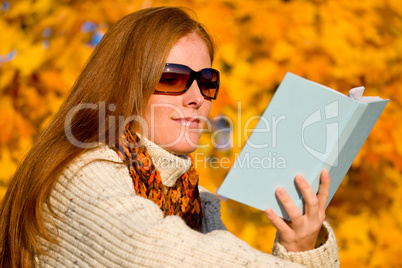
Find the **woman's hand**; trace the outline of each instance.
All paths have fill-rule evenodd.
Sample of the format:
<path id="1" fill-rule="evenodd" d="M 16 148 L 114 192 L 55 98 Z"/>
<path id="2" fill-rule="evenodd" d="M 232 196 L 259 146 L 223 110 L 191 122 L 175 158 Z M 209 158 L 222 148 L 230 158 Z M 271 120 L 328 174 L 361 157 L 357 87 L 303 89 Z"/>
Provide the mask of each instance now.
<path id="1" fill-rule="evenodd" d="M 296 183 L 302 194 L 305 201 L 305 215 L 303 215 L 293 202 L 283 187 L 279 187 L 276 192 L 278 198 L 281 202 L 286 210 L 292 222 L 284 221 L 282 218 L 278 217 L 272 209 L 267 209 L 265 212 L 268 218 L 277 230 L 279 234 L 279 243 L 285 247 L 288 252 L 299 252 L 314 249 L 317 238 L 325 217 L 325 211 L 330 185 L 330 177 L 327 170 L 324 170 L 321 174 L 320 187 L 317 196 L 306 180 L 300 175 L 296 175 Z"/>

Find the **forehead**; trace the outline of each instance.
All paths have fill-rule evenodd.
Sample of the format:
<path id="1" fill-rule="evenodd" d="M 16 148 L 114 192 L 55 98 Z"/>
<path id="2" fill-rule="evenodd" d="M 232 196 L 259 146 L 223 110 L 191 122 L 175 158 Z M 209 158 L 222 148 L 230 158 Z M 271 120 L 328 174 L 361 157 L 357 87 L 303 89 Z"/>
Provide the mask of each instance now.
<path id="1" fill-rule="evenodd" d="M 174 63 L 186 65 L 194 70 L 198 70 L 211 67 L 211 61 L 208 48 L 203 39 L 195 33 L 190 34 L 185 36 L 178 40 L 171 50 L 169 54 L 167 59 L 167 63 Z"/>

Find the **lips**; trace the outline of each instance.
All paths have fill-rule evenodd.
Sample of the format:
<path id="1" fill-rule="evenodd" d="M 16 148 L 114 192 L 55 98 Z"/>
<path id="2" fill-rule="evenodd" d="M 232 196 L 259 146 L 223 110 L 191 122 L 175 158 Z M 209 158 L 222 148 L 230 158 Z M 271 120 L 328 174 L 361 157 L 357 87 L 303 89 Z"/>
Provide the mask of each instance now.
<path id="1" fill-rule="evenodd" d="M 194 117 L 186 117 L 182 118 L 172 118 L 173 122 L 174 120 L 175 122 L 188 127 L 191 128 L 198 128 L 198 125 L 200 121 L 198 118 Z"/>

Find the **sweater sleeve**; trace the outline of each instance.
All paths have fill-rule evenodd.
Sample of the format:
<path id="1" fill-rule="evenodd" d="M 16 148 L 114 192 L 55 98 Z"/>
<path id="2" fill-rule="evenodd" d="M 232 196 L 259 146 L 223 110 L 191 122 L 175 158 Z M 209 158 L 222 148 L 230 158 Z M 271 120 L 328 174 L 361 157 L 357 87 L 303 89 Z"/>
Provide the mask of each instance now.
<path id="1" fill-rule="evenodd" d="M 199 185 L 199 189 L 203 214 L 201 229 L 201 233 L 207 233 L 216 230 L 227 230 L 224 224 L 221 219 L 220 209 L 220 205 L 219 201 L 215 195 L 203 187 Z"/>
<path id="2" fill-rule="evenodd" d="M 273 255 L 277 256 L 290 261 L 299 263 L 304 264 L 308 267 L 324 267 L 331 268 L 340 267 L 340 264 L 338 254 L 338 250 L 334 233 L 328 223 L 324 222 L 319 234 L 316 244 L 316 248 L 305 252 L 287 252 L 285 248 L 279 243 L 279 236 L 277 233 L 276 237 L 273 250 Z"/>
<path id="3" fill-rule="evenodd" d="M 287 252 L 285 248 L 279 243 L 279 237 L 278 233 L 274 242 L 273 255 L 277 256 L 283 259 L 298 263 L 304 264 L 308 267 L 329 267 L 327 268 L 340 266 L 338 254 L 338 250 L 335 235 L 329 224 L 324 222 L 316 243 L 316 249 L 305 252 L 298 253 L 292 252 Z M 202 229 L 201 231 L 205 233 L 215 230 L 227 230 L 220 217 L 220 203 L 216 196 L 200 185 L 199 189 L 204 213 Z"/>
<path id="4" fill-rule="evenodd" d="M 295 263 L 258 251 L 225 230 L 217 230 L 204 234 L 190 229 L 179 217 L 173 216 L 164 217 L 162 211 L 151 201 L 135 195 L 127 168 L 123 165 L 95 159 L 119 160 L 108 158 L 97 149 L 86 153 L 77 159 L 62 173 L 51 194 L 51 202 L 53 210 L 58 217 L 54 217 L 49 213 L 45 217 L 46 225 L 51 233 L 57 237 L 57 243 L 42 242 L 42 247 L 45 253 L 36 257 L 39 267 L 185 267 L 241 267 L 245 266 L 256 267 L 304 267 Z M 306 263 L 315 261 L 309 254 L 301 256 L 293 261 L 301 259 Z M 51 228 L 53 223 L 58 228 Z"/>

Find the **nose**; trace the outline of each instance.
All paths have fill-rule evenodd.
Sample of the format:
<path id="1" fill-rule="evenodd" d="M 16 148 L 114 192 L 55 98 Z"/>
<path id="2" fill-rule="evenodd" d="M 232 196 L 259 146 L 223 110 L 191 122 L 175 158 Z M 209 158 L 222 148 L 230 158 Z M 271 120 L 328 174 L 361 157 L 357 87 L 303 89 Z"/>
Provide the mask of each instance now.
<path id="1" fill-rule="evenodd" d="M 184 106 L 191 106 L 197 108 L 201 106 L 205 100 L 201 93 L 200 89 L 196 80 L 194 80 L 190 87 L 185 93 L 183 96 L 183 101 Z"/>

